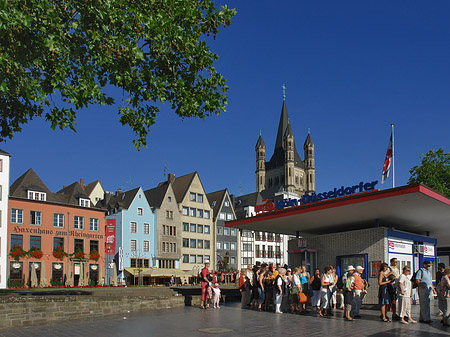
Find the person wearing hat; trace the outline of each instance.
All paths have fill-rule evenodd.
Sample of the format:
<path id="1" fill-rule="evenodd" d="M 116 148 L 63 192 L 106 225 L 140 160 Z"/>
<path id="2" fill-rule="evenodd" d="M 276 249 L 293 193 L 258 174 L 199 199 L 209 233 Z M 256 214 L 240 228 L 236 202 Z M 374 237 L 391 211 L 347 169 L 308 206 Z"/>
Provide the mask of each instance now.
<path id="1" fill-rule="evenodd" d="M 428 324 L 432 323 L 431 316 L 431 299 L 433 295 L 432 276 L 430 272 L 432 264 L 431 261 L 426 260 L 423 264 L 423 268 L 419 269 L 416 275 L 416 284 L 418 285 L 418 289 L 420 305 L 420 318 L 419 322 Z"/>
<path id="2" fill-rule="evenodd" d="M 200 308 L 205 309 L 209 308 L 209 306 L 207 303 L 207 289 L 209 285 L 209 284 L 212 280 L 209 269 L 210 265 L 209 261 L 205 261 L 205 266 L 202 270 L 200 274 L 201 276 L 201 301 Z"/>
<path id="3" fill-rule="evenodd" d="M 360 313 L 360 308 L 362 304 L 362 293 L 364 289 L 366 281 L 362 278 L 362 274 L 364 270 L 365 269 L 361 266 L 357 266 L 354 273 L 353 272 L 354 278 L 354 292 L 352 309 L 353 311 L 353 318 L 357 318 L 357 319 L 361 318 Z"/>

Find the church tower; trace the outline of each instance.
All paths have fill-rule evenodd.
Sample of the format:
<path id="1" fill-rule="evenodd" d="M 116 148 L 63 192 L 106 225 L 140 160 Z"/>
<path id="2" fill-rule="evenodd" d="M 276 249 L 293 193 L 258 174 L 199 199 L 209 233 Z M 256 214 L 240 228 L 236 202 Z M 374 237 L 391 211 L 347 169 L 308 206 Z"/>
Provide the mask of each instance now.
<path id="1" fill-rule="evenodd" d="M 265 166 L 265 153 L 266 147 L 262 137 L 260 133 L 257 143 L 255 147 L 256 155 L 256 188 L 257 192 L 260 192 L 265 189 L 265 175 L 266 171 Z"/>
<path id="2" fill-rule="evenodd" d="M 294 137 L 290 123 L 289 121 L 284 137 L 285 159 L 284 167 L 285 171 L 284 174 L 285 178 L 284 189 L 288 192 L 295 192 L 295 182 L 294 178 L 295 174 L 294 165 Z"/>
<path id="3" fill-rule="evenodd" d="M 304 146 L 305 166 L 306 188 L 306 193 L 309 194 L 315 192 L 315 171 L 314 148 L 314 144 L 312 140 L 309 131 L 308 135 L 305 141 Z"/>

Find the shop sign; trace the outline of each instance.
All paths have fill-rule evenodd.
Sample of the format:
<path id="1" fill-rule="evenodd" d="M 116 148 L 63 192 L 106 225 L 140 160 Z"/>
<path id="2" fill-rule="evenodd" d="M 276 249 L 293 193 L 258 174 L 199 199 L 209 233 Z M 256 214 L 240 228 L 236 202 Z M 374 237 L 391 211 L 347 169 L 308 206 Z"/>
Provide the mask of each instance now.
<path id="1" fill-rule="evenodd" d="M 106 242 L 106 254 L 115 254 L 115 244 L 116 224 L 116 219 L 106 219 L 106 228 L 105 232 Z"/>
<path id="2" fill-rule="evenodd" d="M 119 258 L 119 264 L 118 268 L 121 272 L 123 269 L 123 248 L 121 247 L 119 247 L 119 254 L 118 252 Z"/>
<path id="3" fill-rule="evenodd" d="M 74 275 L 80 275 L 80 273 L 81 269 L 79 264 L 75 264 L 74 267 Z"/>
<path id="4" fill-rule="evenodd" d="M 266 212 L 282 209 L 324 200 L 334 199 L 340 197 L 351 195 L 356 193 L 360 193 L 374 190 L 376 185 L 379 181 L 374 181 L 369 183 L 360 182 L 359 184 L 352 186 L 336 188 L 327 192 L 319 193 L 305 194 L 299 199 L 286 198 L 286 199 L 276 201 L 275 203 L 267 199 L 263 200 L 263 203 L 255 206 L 255 213 Z"/>
<path id="5" fill-rule="evenodd" d="M 381 266 L 381 261 L 371 261 L 370 264 L 370 277 L 377 277 Z"/>
<path id="6" fill-rule="evenodd" d="M 388 244 L 390 254 L 391 253 L 397 253 L 412 254 L 412 244 L 409 244 L 401 243 L 393 241 L 389 241 Z"/>
<path id="7" fill-rule="evenodd" d="M 435 255 L 435 249 L 434 245 L 432 245 L 424 244 L 424 256 L 434 257 Z"/>

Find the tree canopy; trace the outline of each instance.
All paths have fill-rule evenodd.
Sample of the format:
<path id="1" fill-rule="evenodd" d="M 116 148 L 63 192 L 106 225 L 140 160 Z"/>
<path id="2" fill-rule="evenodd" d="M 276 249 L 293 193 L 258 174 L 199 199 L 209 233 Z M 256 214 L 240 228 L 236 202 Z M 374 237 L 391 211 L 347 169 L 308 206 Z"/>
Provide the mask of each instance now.
<path id="1" fill-rule="evenodd" d="M 147 144 L 146 137 L 159 109 L 158 105 L 167 101 L 180 117 L 197 117 L 202 118 L 225 111 L 227 86 L 224 77 L 215 70 L 214 63 L 219 57 L 209 49 L 204 39 L 208 36 L 215 39 L 220 27 L 230 25 L 235 11 L 225 6 L 217 8 L 211 0 L 37 0 L 1 1 L 0 9 L 0 141 L 13 138 L 14 134 L 21 131 L 22 124 L 42 115 L 50 122 L 51 128 L 68 128 L 75 130 L 77 111 L 95 105 L 118 105 L 121 124 L 130 126 L 137 136 L 133 143 L 138 149 Z M 105 92 L 112 86 L 122 90 L 122 96 L 116 99 Z"/>
<path id="2" fill-rule="evenodd" d="M 418 166 L 414 166 L 410 171 L 411 176 L 407 184 L 412 184 L 421 183 L 431 188 L 437 192 L 450 198 L 450 153 L 445 153 L 443 149 L 441 148 L 436 151 L 432 150 L 428 151 L 425 155 L 421 155 L 421 164 Z"/>

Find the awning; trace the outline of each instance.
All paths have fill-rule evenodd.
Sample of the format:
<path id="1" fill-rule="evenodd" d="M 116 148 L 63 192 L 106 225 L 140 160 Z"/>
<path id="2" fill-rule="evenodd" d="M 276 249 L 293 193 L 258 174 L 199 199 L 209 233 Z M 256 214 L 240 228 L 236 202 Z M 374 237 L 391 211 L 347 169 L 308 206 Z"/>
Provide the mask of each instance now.
<path id="1" fill-rule="evenodd" d="M 297 249 L 289 250 L 286 252 L 291 253 L 304 253 L 305 251 L 311 253 L 316 253 L 317 251 L 316 249 L 300 248 Z"/>
<path id="2" fill-rule="evenodd" d="M 171 277 L 172 275 L 176 277 L 187 276 L 189 276 L 189 274 L 177 269 L 173 269 L 151 268 L 125 268 L 124 270 L 128 273 L 134 276 L 138 276 L 140 272 L 141 277 L 142 276 L 157 277 Z"/>

